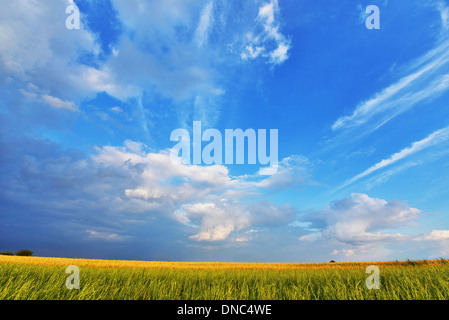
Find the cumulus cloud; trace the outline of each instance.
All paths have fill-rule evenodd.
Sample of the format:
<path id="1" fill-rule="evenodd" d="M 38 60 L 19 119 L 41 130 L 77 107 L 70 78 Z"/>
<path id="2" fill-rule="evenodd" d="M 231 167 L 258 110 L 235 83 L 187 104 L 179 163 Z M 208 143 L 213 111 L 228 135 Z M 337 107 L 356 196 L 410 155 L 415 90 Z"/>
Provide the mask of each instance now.
<path id="1" fill-rule="evenodd" d="M 412 239 L 416 242 L 414 244 L 422 247 L 426 247 L 428 251 L 436 257 L 446 256 L 449 255 L 449 230 L 432 230 L 432 231 L 416 236 Z"/>
<path id="2" fill-rule="evenodd" d="M 230 204 L 225 201 L 221 201 L 216 203 L 199 203 L 191 205 L 184 205 L 181 209 L 188 222 L 192 222 L 199 221 L 200 225 L 200 229 L 198 233 L 189 238 L 199 241 L 214 241 L 226 239 L 231 232 L 240 230 L 249 226 L 250 224 L 247 215 L 249 214 L 243 210 L 239 204 Z"/>
<path id="3" fill-rule="evenodd" d="M 306 221 L 311 223 L 311 227 L 320 230 L 322 237 L 335 240 L 339 242 L 354 245 L 361 245 L 370 244 L 382 241 L 398 241 L 408 239 L 408 237 L 399 233 L 390 233 L 385 231 L 403 226 L 412 225 L 415 220 L 419 218 L 421 211 L 415 208 L 409 207 L 405 202 L 399 201 L 388 201 L 376 198 L 372 198 L 365 194 L 352 193 L 351 197 L 333 202 L 322 210 L 311 212 L 302 217 L 302 221 Z"/>
<path id="4" fill-rule="evenodd" d="M 218 165 L 208 166 L 186 165 L 171 161 L 169 151 L 153 152 L 144 144 L 128 140 L 121 146 L 105 146 L 96 148 L 90 157 L 78 149 L 65 149 L 50 140 L 24 138 L 13 145 L 2 143 L 8 149 L 7 156 L 2 154 L 2 178 L 0 196 L 27 208 L 26 212 L 33 208 L 33 217 L 41 221 L 35 225 L 56 219 L 60 229 L 69 228 L 74 234 L 94 240 L 122 242 L 130 241 L 135 237 L 131 231 L 141 225 L 147 225 L 154 221 L 164 221 L 162 228 L 168 230 L 179 227 L 184 230 L 184 239 L 203 242 L 228 241 L 238 243 L 251 241 L 258 231 L 287 226 L 296 218 L 296 209 L 289 205 L 279 205 L 262 199 L 264 192 L 277 190 L 273 184 L 257 184 L 267 177 L 232 177 L 225 166 Z M 8 214 L 1 219 L 7 219 Z"/>
<path id="5" fill-rule="evenodd" d="M 432 230 L 431 232 L 425 235 L 424 235 L 423 239 L 426 240 L 438 241 L 439 240 L 449 240 L 449 230 Z"/>
<path id="6" fill-rule="evenodd" d="M 132 172 L 136 187 L 124 190 L 125 196 L 129 199 L 139 200 L 150 203 L 161 210 L 171 209 L 168 214 L 181 223 L 195 228 L 198 232 L 189 238 L 199 241 L 211 241 L 224 240 L 233 232 L 252 227 L 269 228 L 281 225 L 285 226 L 294 221 L 296 214 L 296 210 L 287 204 L 279 206 L 269 202 L 263 201 L 243 202 L 244 197 L 249 190 L 253 191 L 252 196 L 269 188 L 274 189 L 278 186 L 273 182 L 263 183 L 242 177 L 234 178 L 230 176 L 227 167 L 220 165 L 207 166 L 189 165 L 171 161 L 168 153 L 146 153 L 141 151 L 141 144 L 136 150 L 132 150 L 128 147 L 136 147 L 129 140 L 124 147 L 101 147 L 92 159 L 101 166 L 118 168 L 139 167 L 138 173 Z"/>
<path id="7" fill-rule="evenodd" d="M 206 203 L 202 202 L 191 205 L 183 205 L 178 213 L 179 220 L 186 224 L 197 224 L 199 232 L 189 238 L 199 241 L 209 241 L 224 240 L 233 232 L 244 230 L 243 234 L 236 236 L 233 240 L 239 242 L 251 240 L 251 233 L 257 232 L 259 229 L 272 228 L 279 226 L 285 226 L 294 221 L 296 214 L 296 210 L 288 205 L 277 206 L 273 203 L 265 201 L 246 203 L 238 201 L 230 201 L 222 199 L 212 203 Z"/>
<path id="8" fill-rule="evenodd" d="M 449 230 L 433 230 L 427 233 L 411 232 L 393 232 L 393 230 L 406 227 L 410 230 L 418 226 L 418 221 L 423 215 L 421 210 L 409 206 L 406 202 L 394 200 L 390 201 L 376 198 L 372 198 L 365 194 L 354 193 L 349 197 L 335 201 L 321 210 L 315 210 L 303 213 L 295 224 L 307 233 L 297 238 L 300 243 L 306 243 L 310 245 L 324 241 L 327 247 L 334 247 L 329 253 L 333 255 L 344 259 L 369 260 L 384 259 L 398 251 L 401 246 L 408 248 L 412 246 L 424 249 L 428 252 L 427 258 L 432 259 L 449 254 Z M 394 245 L 397 250 L 391 250 Z"/>
<path id="9" fill-rule="evenodd" d="M 339 259 L 347 260 L 348 259 L 360 261 L 375 261 L 379 259 L 396 259 L 404 253 L 409 252 L 410 247 L 426 251 L 426 258 L 434 259 L 448 254 L 449 230 L 433 230 L 423 234 L 419 222 L 424 215 L 422 211 L 412 207 L 403 201 L 394 200 L 388 201 L 359 193 L 353 193 L 349 197 L 334 201 L 320 210 L 311 210 L 298 215 L 297 220 L 292 225 L 303 233 L 296 239 L 300 245 L 327 247 L 331 250 L 327 253 Z"/>

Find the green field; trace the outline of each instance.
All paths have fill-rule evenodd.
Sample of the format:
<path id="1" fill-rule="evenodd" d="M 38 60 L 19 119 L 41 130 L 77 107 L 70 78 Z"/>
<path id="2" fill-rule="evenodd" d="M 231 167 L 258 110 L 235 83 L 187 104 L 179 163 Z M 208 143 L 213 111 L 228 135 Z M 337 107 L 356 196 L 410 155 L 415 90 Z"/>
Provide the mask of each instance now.
<path id="1" fill-rule="evenodd" d="M 380 271 L 380 289 L 366 289 L 365 280 L 370 275 L 365 273 L 366 263 L 340 264 L 236 264 L 184 264 L 180 263 L 152 264 L 137 264 L 123 262 L 119 265 L 96 263 L 88 263 L 74 260 L 69 262 L 80 265 L 80 289 L 67 289 L 65 283 L 68 276 L 65 272 L 68 260 L 51 266 L 50 261 L 43 263 L 39 262 L 42 258 L 10 257 L 0 259 L 0 299 L 30 299 L 34 300 L 45 299 L 133 300 L 148 299 L 159 300 L 198 299 L 215 300 L 239 299 L 258 300 L 286 300 L 395 299 L 449 299 L 449 263 L 444 260 L 423 261 L 417 262 L 378 263 Z"/>

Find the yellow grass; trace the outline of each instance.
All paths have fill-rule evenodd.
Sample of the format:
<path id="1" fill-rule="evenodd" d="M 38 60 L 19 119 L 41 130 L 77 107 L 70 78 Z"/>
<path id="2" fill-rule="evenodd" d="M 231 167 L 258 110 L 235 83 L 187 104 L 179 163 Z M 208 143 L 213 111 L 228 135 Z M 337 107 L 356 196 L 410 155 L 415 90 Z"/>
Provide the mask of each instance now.
<path id="1" fill-rule="evenodd" d="M 75 265 L 79 267 L 107 268 L 156 269 L 204 269 L 225 270 L 229 269 L 240 270 L 248 269 L 259 270 L 290 270 L 313 269 L 344 269 L 365 267 L 373 264 L 379 267 L 402 267 L 414 264 L 415 265 L 435 266 L 445 264 L 442 260 L 397 261 L 350 262 L 328 263 L 257 263 L 235 262 L 181 262 L 159 261 L 106 260 L 94 259 L 64 258 L 41 257 L 5 256 L 0 254 L 0 264 L 23 264 L 43 266 L 62 266 Z"/>

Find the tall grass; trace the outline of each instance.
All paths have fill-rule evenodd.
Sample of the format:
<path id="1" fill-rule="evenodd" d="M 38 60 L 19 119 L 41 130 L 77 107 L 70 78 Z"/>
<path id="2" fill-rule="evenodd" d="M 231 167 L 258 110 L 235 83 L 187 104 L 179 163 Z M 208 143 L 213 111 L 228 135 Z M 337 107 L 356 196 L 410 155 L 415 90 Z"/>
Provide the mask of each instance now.
<path id="1" fill-rule="evenodd" d="M 68 290 L 64 284 L 68 275 L 64 272 L 67 265 L 36 265 L 29 263 L 32 259 L 25 258 L 28 263 L 21 263 L 16 260 L 5 263 L 0 260 L 0 299 L 51 299 L 128 300 L 150 299 L 155 300 L 178 300 L 182 299 L 193 300 L 211 299 L 281 300 L 377 299 L 449 299 L 449 265 L 430 261 L 426 263 L 386 265 L 380 268 L 380 289 L 368 290 L 365 285 L 366 276 L 364 265 L 349 268 L 336 265 L 328 268 L 321 267 L 297 268 L 262 268 L 262 264 L 252 265 L 256 268 L 172 268 L 132 267 L 132 263 L 124 263 L 119 267 L 106 267 L 80 266 L 80 289 Z M 93 265 L 98 261 L 90 260 Z"/>

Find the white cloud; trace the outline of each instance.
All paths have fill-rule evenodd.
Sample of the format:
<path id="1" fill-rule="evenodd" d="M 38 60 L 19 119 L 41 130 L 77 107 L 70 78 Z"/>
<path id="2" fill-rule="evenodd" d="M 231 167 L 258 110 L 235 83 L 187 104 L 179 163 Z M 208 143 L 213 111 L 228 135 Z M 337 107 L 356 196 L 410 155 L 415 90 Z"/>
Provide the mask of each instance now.
<path id="1" fill-rule="evenodd" d="M 74 112 L 78 111 L 78 110 L 73 102 L 67 101 L 63 101 L 60 99 L 56 97 L 53 97 L 49 95 L 44 95 L 43 94 L 42 99 L 51 106 L 55 108 L 64 109 Z"/>
<path id="2" fill-rule="evenodd" d="M 130 151 L 137 154 L 144 155 L 147 148 L 148 147 L 144 144 L 139 142 L 135 142 L 130 140 L 126 140 L 124 143 L 124 146 Z"/>
<path id="3" fill-rule="evenodd" d="M 86 230 L 86 231 L 89 235 L 92 238 L 109 241 L 122 241 L 126 239 L 126 237 L 124 236 L 119 235 L 115 233 L 107 232 L 101 232 L 93 230 Z"/>
<path id="4" fill-rule="evenodd" d="M 304 236 L 301 236 L 297 239 L 300 241 L 311 241 L 312 239 L 311 237 L 307 235 L 302 235 Z"/>
<path id="5" fill-rule="evenodd" d="M 280 26 L 278 21 L 278 17 L 280 13 L 280 9 L 277 0 L 271 0 L 271 1 L 262 5 L 259 10 L 256 22 L 262 29 L 260 32 L 256 27 L 255 31 L 247 33 L 247 40 L 244 46 L 244 50 L 239 56 L 244 60 L 254 59 L 260 56 L 267 58 L 268 62 L 273 65 L 279 65 L 286 61 L 289 57 L 288 53 L 291 47 L 291 43 L 289 39 L 284 36 L 279 30 Z"/>
<path id="6" fill-rule="evenodd" d="M 276 64 L 280 64 L 287 60 L 288 58 L 288 51 L 290 48 L 290 46 L 285 43 L 280 43 L 278 47 L 273 51 L 270 54 L 270 56 L 272 63 Z"/>
<path id="7" fill-rule="evenodd" d="M 415 208 L 409 207 L 405 202 L 397 201 L 388 201 L 376 198 L 372 198 L 365 194 L 352 193 L 350 198 L 335 201 L 330 205 L 319 211 L 313 211 L 303 216 L 301 220 L 310 222 L 312 227 L 321 230 L 321 234 L 324 238 L 355 246 L 371 245 L 379 242 L 402 241 L 410 238 L 406 236 L 398 233 L 388 233 L 384 230 L 389 230 L 403 226 L 412 225 L 415 220 L 419 217 L 421 211 Z"/>
<path id="8" fill-rule="evenodd" d="M 223 201 L 216 203 L 199 203 L 191 205 L 184 205 L 182 209 L 184 216 L 191 221 L 200 220 L 201 225 L 198 233 L 189 238 L 199 241 L 212 241 L 225 240 L 231 232 L 240 230 L 249 226 L 250 224 L 246 212 L 240 208 L 239 204 L 232 204 L 225 201 Z"/>
<path id="9" fill-rule="evenodd" d="M 350 257 L 355 255 L 356 253 L 357 252 L 353 249 L 344 249 L 340 250 L 334 249 L 336 250 L 333 250 L 332 254 L 335 255 L 343 254 L 346 257 Z"/>
<path id="10" fill-rule="evenodd" d="M 274 0 L 270 2 L 263 5 L 259 8 L 258 19 L 262 20 L 266 23 L 265 27 L 269 30 L 270 30 L 275 21 L 274 15 L 279 9 L 277 0 Z"/>
<path id="11" fill-rule="evenodd" d="M 449 240 L 449 230 L 432 230 L 431 232 L 426 234 L 422 237 L 417 238 L 417 240 L 435 241 L 448 240 Z"/>
<path id="12" fill-rule="evenodd" d="M 240 201 L 231 201 L 220 199 L 210 203 L 201 202 L 194 204 L 183 205 L 178 215 L 179 220 L 188 225 L 197 225 L 198 233 L 189 238 L 199 241 L 210 241 L 225 240 L 232 232 L 245 231 L 242 235 L 229 239 L 238 242 L 249 241 L 253 238 L 251 235 L 258 232 L 258 229 L 249 229 L 252 228 L 271 228 L 281 226 L 286 226 L 295 220 L 296 210 L 288 205 L 279 206 L 265 201 L 260 202 L 244 203 Z"/>
<path id="13" fill-rule="evenodd" d="M 142 90 L 137 84 L 130 81 L 126 83 L 120 79 L 120 75 L 114 73 L 114 71 L 106 65 L 101 67 L 100 69 L 84 66 L 80 66 L 76 71 L 79 82 L 77 86 L 84 91 L 105 92 L 114 97 L 121 100 L 125 100 L 132 97 L 136 97 L 140 95 Z"/>
<path id="14" fill-rule="evenodd" d="M 110 108 L 111 111 L 115 113 L 122 113 L 123 111 L 123 109 L 117 106 Z"/>
<path id="15" fill-rule="evenodd" d="M 433 230 L 429 232 L 422 235 L 415 236 L 412 240 L 416 241 L 416 245 L 423 247 L 427 247 L 427 251 L 429 252 L 429 257 L 434 258 L 449 255 L 449 230 Z"/>
<path id="16" fill-rule="evenodd" d="M 54 108 L 59 109 L 64 109 L 73 112 L 79 112 L 79 110 L 75 103 L 71 101 L 64 101 L 59 98 L 43 93 L 38 87 L 31 83 L 28 82 L 27 89 L 19 89 L 18 91 L 25 97 L 29 100 L 37 103 L 42 102 Z"/>
<path id="17" fill-rule="evenodd" d="M 309 161 L 306 157 L 298 155 L 292 155 L 281 160 L 277 165 L 277 169 L 276 173 L 271 175 L 264 179 L 255 183 L 258 187 L 278 189 L 284 189 L 298 185 L 302 185 L 308 183 L 312 183 L 309 178 L 308 169 L 309 165 L 310 165 Z M 259 175 L 263 175 L 266 168 L 261 168 L 258 173 Z"/>
<path id="18" fill-rule="evenodd" d="M 159 199 L 166 195 L 162 189 L 161 191 L 161 188 L 154 187 L 156 188 L 149 189 L 139 188 L 133 189 L 129 189 L 125 190 L 125 195 L 130 198 L 140 199 L 147 200 L 154 200 Z"/>
<path id="19" fill-rule="evenodd" d="M 247 45 L 245 48 L 246 51 L 242 52 L 241 54 L 241 58 L 244 60 L 246 60 L 250 58 L 253 59 L 257 58 L 263 51 L 264 49 L 264 47 L 258 46 L 254 47 L 250 45 Z"/>

